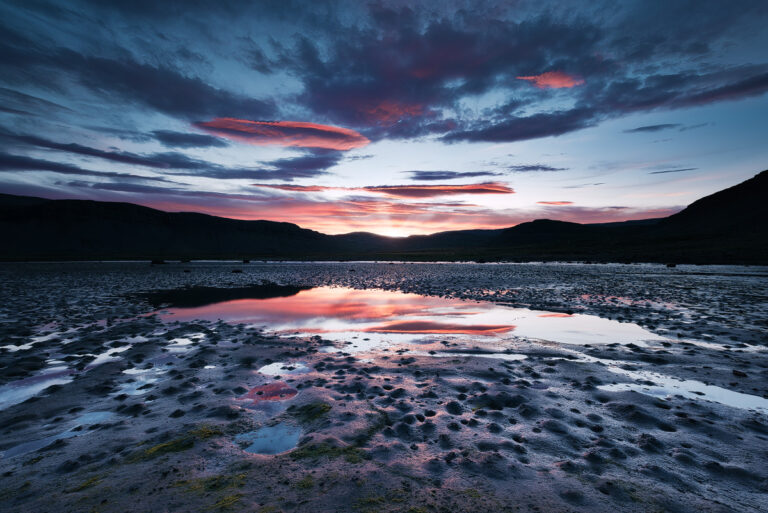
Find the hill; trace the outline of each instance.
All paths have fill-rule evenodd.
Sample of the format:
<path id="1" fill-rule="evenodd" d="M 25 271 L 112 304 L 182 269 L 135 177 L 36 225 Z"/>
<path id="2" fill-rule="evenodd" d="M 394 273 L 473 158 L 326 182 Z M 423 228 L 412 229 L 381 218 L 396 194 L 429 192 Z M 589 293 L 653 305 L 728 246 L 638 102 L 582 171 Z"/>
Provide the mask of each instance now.
<path id="1" fill-rule="evenodd" d="M 214 259 L 287 259 L 466 260 L 510 261 L 569 260 L 699 263 L 731 263 L 768 264 L 768 176 L 767 170 L 744 182 L 698 200 L 679 213 L 666 218 L 601 224 L 582 224 L 544 219 L 536 220 L 505 229 L 452 231 L 401 238 L 390 238 L 362 232 L 339 235 L 327 235 L 292 224 L 267 221 L 242 221 L 196 213 L 171 213 L 127 203 L 100 202 L 87 200 L 56 200 L 0 194 L 0 233 L 3 243 L 0 260 Z"/>

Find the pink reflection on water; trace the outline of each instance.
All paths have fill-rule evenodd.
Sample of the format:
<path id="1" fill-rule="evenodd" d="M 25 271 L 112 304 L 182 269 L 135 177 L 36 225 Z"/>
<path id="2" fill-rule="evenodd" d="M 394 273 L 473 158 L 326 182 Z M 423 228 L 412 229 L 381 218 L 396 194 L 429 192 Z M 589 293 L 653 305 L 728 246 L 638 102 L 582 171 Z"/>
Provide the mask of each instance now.
<path id="1" fill-rule="evenodd" d="M 247 401 L 246 406 L 254 406 L 264 401 L 284 401 L 295 397 L 299 391 L 282 382 L 275 382 L 269 384 L 255 387 L 250 390 L 243 396 L 236 399 L 239 401 Z"/>
<path id="2" fill-rule="evenodd" d="M 319 287 L 301 291 L 291 297 L 278 297 L 263 299 L 238 299 L 199 307 L 183 308 L 170 308 L 162 311 L 159 316 L 166 321 L 189 321 L 197 319 L 266 325 L 275 330 L 300 330 L 307 333 L 329 333 L 347 331 L 357 331 L 373 333 L 446 334 L 473 334 L 490 335 L 509 332 L 514 329 L 513 325 L 501 324 L 472 323 L 471 318 L 488 312 L 493 309 L 494 305 L 466 301 L 371 289 L 361 290 L 345 288 Z M 443 322 L 448 317 L 452 318 L 455 322 Z"/>
<path id="3" fill-rule="evenodd" d="M 386 324 L 369 327 L 364 329 L 365 332 L 380 333 L 434 334 L 457 334 L 492 335 L 500 333 L 506 333 L 513 330 L 516 326 L 508 325 L 466 325 L 451 323 L 444 323 L 429 321 L 395 321 Z"/>

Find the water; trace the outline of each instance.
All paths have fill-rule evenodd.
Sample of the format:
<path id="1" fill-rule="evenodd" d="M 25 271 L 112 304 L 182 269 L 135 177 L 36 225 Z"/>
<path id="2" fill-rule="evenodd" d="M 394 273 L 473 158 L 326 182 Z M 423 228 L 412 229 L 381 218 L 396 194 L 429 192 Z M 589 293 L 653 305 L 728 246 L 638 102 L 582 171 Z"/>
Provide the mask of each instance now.
<path id="1" fill-rule="evenodd" d="M 167 321 L 190 321 L 200 319 L 250 324 L 283 334 L 318 335 L 324 339 L 341 345 L 345 352 L 365 352 L 396 344 L 427 344 L 445 340 L 512 340 L 521 338 L 551 341 L 563 344 L 585 344 L 632 343 L 642 346 L 666 339 L 631 323 L 623 323 L 591 315 L 541 311 L 509 307 L 493 303 L 424 296 L 408 293 L 370 289 L 364 290 L 340 287 L 318 287 L 310 289 L 297 289 L 292 295 L 254 299 L 242 298 L 194 306 L 172 307 L 160 311 L 160 317 Z M 335 350 L 333 345 L 325 350 Z"/>
<path id="2" fill-rule="evenodd" d="M 272 426 L 263 427 L 255 431 L 241 434 L 235 437 L 235 442 L 245 446 L 244 451 L 255 454 L 274 455 L 288 451 L 296 447 L 302 432 L 300 428 L 292 425 L 283 423 Z"/>
<path id="3" fill-rule="evenodd" d="M 64 431 L 43 438 L 22 443 L 6 450 L 2 452 L 3 459 L 8 459 L 23 455 L 46 447 L 52 443 L 58 440 L 66 439 L 90 433 L 88 429 L 76 429 L 97 425 L 115 416 L 114 412 L 104 411 L 95 411 L 81 415 L 69 423 L 71 427 Z"/>

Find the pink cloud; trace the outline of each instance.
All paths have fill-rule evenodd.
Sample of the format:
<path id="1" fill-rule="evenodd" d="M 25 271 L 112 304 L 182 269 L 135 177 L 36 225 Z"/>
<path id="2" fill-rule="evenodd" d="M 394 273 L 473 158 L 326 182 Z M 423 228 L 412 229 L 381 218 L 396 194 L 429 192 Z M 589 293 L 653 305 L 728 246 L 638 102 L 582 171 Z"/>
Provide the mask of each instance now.
<path id="1" fill-rule="evenodd" d="M 518 76 L 517 79 L 529 81 L 538 88 L 570 88 L 585 83 L 582 78 L 559 71 L 549 71 L 539 75 L 527 76 Z"/>
<path id="2" fill-rule="evenodd" d="M 553 206 L 558 206 L 571 205 L 574 203 L 570 201 L 538 201 L 537 204 Z"/>
<path id="3" fill-rule="evenodd" d="M 261 145 L 273 145 L 320 148 L 338 150 L 349 150 L 365 146 L 371 141 L 354 130 L 344 128 L 307 122 L 291 121 L 255 121 L 232 118 L 217 118 L 210 121 L 195 123 L 195 126 L 215 135 L 250 144 Z"/>

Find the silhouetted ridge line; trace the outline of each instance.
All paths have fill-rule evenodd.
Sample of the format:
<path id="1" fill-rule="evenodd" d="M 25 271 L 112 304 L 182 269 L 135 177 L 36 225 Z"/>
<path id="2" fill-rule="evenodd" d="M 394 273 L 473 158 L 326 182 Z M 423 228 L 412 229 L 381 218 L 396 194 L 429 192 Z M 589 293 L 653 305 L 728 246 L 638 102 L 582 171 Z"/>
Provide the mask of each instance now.
<path id="1" fill-rule="evenodd" d="M 612 223 L 586 224 L 540 219 L 503 229 L 450 231 L 397 239 L 363 232 L 340 235 L 327 235 L 289 223 L 235 220 L 196 213 L 172 213 L 132 204 L 77 200 L 57 200 L 0 194 L 0 235 L 3 241 L 1 260 L 112 260 L 117 259 L 176 260 L 183 259 L 424 260 L 526 261 L 574 260 L 636 262 L 717 263 L 768 264 L 768 170 L 746 181 L 698 200 L 680 212 L 666 218 Z"/>

